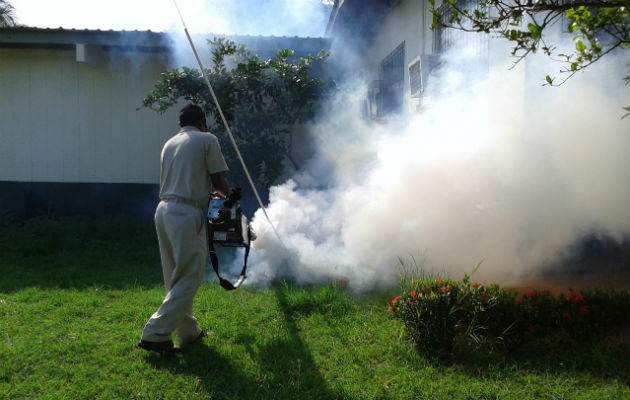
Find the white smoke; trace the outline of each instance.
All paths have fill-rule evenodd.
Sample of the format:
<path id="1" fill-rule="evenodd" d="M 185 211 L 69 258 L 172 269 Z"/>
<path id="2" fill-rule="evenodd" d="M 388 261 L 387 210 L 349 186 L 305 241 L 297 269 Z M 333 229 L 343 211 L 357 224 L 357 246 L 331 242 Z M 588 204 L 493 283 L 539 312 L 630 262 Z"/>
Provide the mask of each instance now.
<path id="1" fill-rule="evenodd" d="M 230 1 L 218 0 L 179 0 L 177 3 L 189 33 L 203 64 L 207 68 L 211 66 L 211 55 L 207 41 L 217 36 L 256 36 L 319 37 L 323 36 L 332 5 L 325 0 L 234 0 Z M 196 68 L 198 65 L 191 50 L 181 22 L 172 1 L 162 0 L 168 2 L 164 5 L 171 13 L 171 25 L 168 31 L 171 42 L 171 50 L 173 54 L 172 67 L 177 68 L 184 66 Z"/>
<path id="2" fill-rule="evenodd" d="M 458 279 L 483 260 L 476 278 L 504 282 L 533 274 L 542 263 L 551 260 L 580 236 L 596 230 L 617 239 L 630 232 L 630 118 L 622 119 L 622 106 L 630 105 L 630 90 L 621 82 L 628 69 L 628 61 L 609 56 L 558 88 L 542 87 L 545 74 L 559 69 L 544 57 L 531 58 L 509 71 L 510 60 L 491 66 L 490 78 L 468 89 L 452 90 L 450 96 L 434 101 L 430 109 L 384 125 L 368 124 L 361 116 L 363 93 L 345 92 L 334 100 L 328 113 L 311 129 L 319 150 L 306 171 L 272 188 L 267 211 L 281 238 L 281 243 L 259 209 L 252 223 L 259 237 L 250 256 L 249 283 L 288 277 L 302 283 L 316 283 L 345 278 L 354 289 L 394 284 L 398 280 L 399 257 L 422 259 L 425 267 Z M 444 87 L 463 77 L 450 72 L 433 79 Z"/>
<path id="3" fill-rule="evenodd" d="M 313 36 L 319 37 L 323 35 L 332 5 L 329 1 L 325 0 L 176 0 L 191 33 L 237 34 L 242 35 Z M 181 23 L 172 0 L 110 0 L 106 2 L 99 2 L 80 0 L 11 0 L 19 23 L 29 26 L 55 28 L 76 29 L 176 31 L 181 30 Z"/>
<path id="4" fill-rule="evenodd" d="M 283 36 L 318 37 L 323 36 L 332 5 L 320 0 L 234 0 L 230 1 L 218 0 L 178 0 L 177 3 L 190 33 L 195 34 L 248 35 Z M 181 23 L 171 0 L 167 0 L 165 5 L 171 13 L 171 30 L 178 32 L 181 28 Z"/>

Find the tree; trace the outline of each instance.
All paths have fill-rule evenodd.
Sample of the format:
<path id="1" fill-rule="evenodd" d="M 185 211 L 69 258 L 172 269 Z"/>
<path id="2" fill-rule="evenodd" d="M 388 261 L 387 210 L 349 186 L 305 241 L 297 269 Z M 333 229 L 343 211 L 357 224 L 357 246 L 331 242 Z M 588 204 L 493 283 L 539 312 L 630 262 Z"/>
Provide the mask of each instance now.
<path id="1" fill-rule="evenodd" d="M 0 0 L 0 27 L 5 27 L 14 26 L 16 23 L 14 14 L 15 10 L 13 6 L 4 0 Z"/>
<path id="2" fill-rule="evenodd" d="M 576 73 L 586 68 L 617 49 L 630 50 L 630 0 L 447 0 L 437 8 L 435 0 L 430 0 L 433 17 L 433 27 L 442 26 L 473 32 L 479 32 L 496 34 L 507 39 L 513 43 L 512 53 L 517 63 L 531 53 L 541 50 L 547 55 L 562 63 L 560 73 L 565 77 L 558 80 L 547 75 L 546 79 L 547 85 L 560 85 Z M 570 54 L 556 54 L 556 46 L 550 42 L 550 27 L 563 20 L 567 22 L 566 32 L 572 36 L 576 49 Z M 630 76 L 624 76 L 626 84 L 630 83 Z M 630 113 L 630 107 L 623 108 Z"/>
<path id="3" fill-rule="evenodd" d="M 248 164 L 255 166 L 252 176 L 257 185 L 268 186 L 281 174 L 285 157 L 296 168 L 300 168 L 292 156 L 295 125 L 306 121 L 315 116 L 320 100 L 332 86 L 330 81 L 325 85 L 322 79 L 310 77 L 309 72 L 314 65 L 321 62 L 328 56 L 327 52 L 321 52 L 316 56 L 309 56 L 293 61 L 289 61 L 294 54 L 292 50 L 280 50 L 274 58 L 262 61 L 243 46 L 237 46 L 233 41 L 222 38 L 216 38 L 208 41 L 212 48 L 212 66 L 204 71 L 211 84 L 241 152 Z M 209 127 L 218 136 L 227 159 L 235 162 L 236 155 L 224 131 L 224 126 L 200 70 L 184 67 L 163 73 L 161 80 L 143 100 L 143 105 L 162 113 L 182 99 L 199 105 L 211 116 Z M 246 182 L 236 171 L 236 180 Z"/>

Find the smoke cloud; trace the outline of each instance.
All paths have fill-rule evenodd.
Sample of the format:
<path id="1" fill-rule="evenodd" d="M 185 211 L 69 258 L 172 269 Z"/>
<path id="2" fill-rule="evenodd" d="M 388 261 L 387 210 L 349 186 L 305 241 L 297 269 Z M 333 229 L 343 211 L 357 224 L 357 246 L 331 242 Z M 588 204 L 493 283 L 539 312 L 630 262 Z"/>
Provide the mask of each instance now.
<path id="1" fill-rule="evenodd" d="M 318 151 L 305 170 L 271 189 L 268 213 L 281 238 L 277 237 L 259 209 L 252 223 L 258 235 L 250 255 L 249 284 L 277 278 L 290 278 L 302 284 L 346 279 L 355 290 L 396 284 L 401 258 L 457 280 L 483 260 L 476 279 L 503 283 L 535 275 L 540 266 L 552 260 L 583 235 L 595 232 L 620 240 L 630 232 L 630 118 L 622 119 L 622 107 L 630 104 L 630 92 L 621 79 L 628 72 L 628 60 L 611 55 L 558 87 L 542 87 L 545 75 L 560 69 L 545 57 L 530 57 L 509 71 L 512 61 L 506 53 L 492 54 L 489 78 L 469 87 L 458 84 L 467 78 L 458 70 L 444 68 L 430 80 L 439 85 L 444 96 L 432 99 L 430 107 L 384 124 L 369 123 L 362 118 L 364 91 L 348 88 L 365 88 L 365 82 L 348 82 L 320 121 L 309 128 Z"/>
<path id="2" fill-rule="evenodd" d="M 200 12 L 207 16 L 207 18 L 195 18 L 200 28 L 210 28 L 210 32 L 222 34 L 282 36 L 318 37 L 323 36 L 330 11 L 331 5 L 319 0 L 241 0 L 235 1 L 207 0 L 202 2 L 191 15 L 196 15 Z"/>
<path id="3" fill-rule="evenodd" d="M 194 44 L 205 67 L 211 66 L 211 55 L 208 49 L 207 40 L 217 36 L 252 36 L 323 37 L 333 2 L 325 0 L 236 0 L 232 1 L 216 0 L 179 0 L 178 5 Z M 178 68 L 184 66 L 197 68 L 197 64 L 181 25 L 181 22 L 171 1 L 167 1 L 173 17 L 169 32 L 173 57 L 173 67 Z"/>
<path id="4" fill-rule="evenodd" d="M 219 34 L 298 36 L 322 36 L 324 32 L 332 4 L 332 0 L 177 0 L 191 33 L 206 33 L 211 32 Z M 181 24 L 172 0 L 110 0 L 106 2 L 92 2 L 81 0 L 58 0 L 54 2 L 42 0 L 10 0 L 16 11 L 18 23 L 31 26 L 57 28 L 61 27 L 79 29 L 176 31 L 181 30 Z"/>
<path id="5" fill-rule="evenodd" d="M 431 96 L 429 106 L 387 122 L 371 123 L 363 118 L 366 82 L 360 79 L 360 69 L 347 64 L 364 59 L 347 48 L 333 48 L 331 59 L 353 72 L 354 80 L 346 80 L 319 120 L 308 127 L 315 150 L 315 155 L 302 170 L 271 189 L 267 212 L 277 230 L 279 239 L 259 209 L 252 222 L 258 236 L 250 256 L 247 284 L 264 283 L 280 277 L 304 284 L 344 280 L 355 290 L 395 285 L 402 262 L 457 279 L 483 261 L 475 279 L 503 283 L 535 275 L 542 266 L 553 262 L 580 238 L 596 232 L 621 242 L 630 233 L 630 118 L 621 119 L 623 106 L 630 104 L 630 92 L 621 79 L 628 71 L 628 59 L 610 55 L 557 88 L 543 87 L 544 77 L 560 68 L 543 56 L 531 56 L 510 70 L 509 47 L 494 41 L 488 78 L 467 86 L 470 76 L 462 71 L 479 72 L 454 53 L 444 58 L 449 62 L 429 79 L 426 92 Z M 187 23 L 195 42 L 205 62 L 208 32 L 231 35 L 321 36 L 331 7 L 320 1 L 229 2 L 193 0 L 179 3 Z M 196 66 L 179 26 L 173 28 L 177 65 Z M 230 271 L 240 272 L 242 257 L 236 256 Z"/>

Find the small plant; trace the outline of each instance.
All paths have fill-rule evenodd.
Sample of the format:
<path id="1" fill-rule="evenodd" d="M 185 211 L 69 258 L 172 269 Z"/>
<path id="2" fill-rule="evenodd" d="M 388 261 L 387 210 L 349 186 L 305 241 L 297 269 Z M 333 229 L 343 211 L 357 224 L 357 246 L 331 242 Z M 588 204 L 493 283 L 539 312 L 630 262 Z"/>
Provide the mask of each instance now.
<path id="1" fill-rule="evenodd" d="M 425 280 L 401 278 L 402 294 L 388 301 L 388 311 L 404 322 L 406 332 L 419 350 L 428 354 L 439 352 L 455 353 L 477 351 L 489 352 L 500 351 L 510 351 L 531 340 L 548 337 L 561 332 L 574 340 L 584 340 L 597 337 L 610 330 L 630 322 L 630 296 L 628 292 L 601 289 L 569 290 L 568 294 L 553 295 L 550 291 L 531 291 L 520 295 L 514 291 L 503 289 L 496 284 L 488 285 L 472 282 L 468 274 L 462 280 L 456 281 L 441 278 Z"/>

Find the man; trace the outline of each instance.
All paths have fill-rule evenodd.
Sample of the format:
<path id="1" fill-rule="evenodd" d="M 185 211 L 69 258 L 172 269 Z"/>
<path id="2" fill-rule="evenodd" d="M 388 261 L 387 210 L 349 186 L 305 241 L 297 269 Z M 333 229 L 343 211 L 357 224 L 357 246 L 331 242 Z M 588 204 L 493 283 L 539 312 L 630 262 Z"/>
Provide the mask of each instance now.
<path id="1" fill-rule="evenodd" d="M 166 295 L 158 311 L 154 313 L 144 327 L 138 347 L 163 354 L 181 352 L 180 348 L 201 340 L 206 335 L 199 327 L 192 313 L 193 300 L 205 276 L 206 257 L 208 252 L 206 235 L 205 212 L 213 187 L 227 197 L 232 193 L 224 175 L 228 169 L 216 137 L 207 131 L 204 111 L 198 106 L 190 104 L 181 109 L 179 117 L 180 131 L 165 143 L 161 153 L 160 186 L 160 201 L 155 212 L 155 224 L 158 238 Z M 181 346 L 176 347 L 171 339 L 174 332 Z"/>

